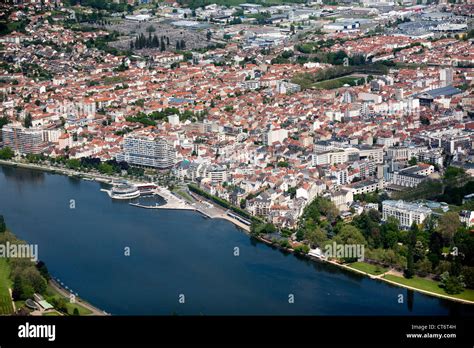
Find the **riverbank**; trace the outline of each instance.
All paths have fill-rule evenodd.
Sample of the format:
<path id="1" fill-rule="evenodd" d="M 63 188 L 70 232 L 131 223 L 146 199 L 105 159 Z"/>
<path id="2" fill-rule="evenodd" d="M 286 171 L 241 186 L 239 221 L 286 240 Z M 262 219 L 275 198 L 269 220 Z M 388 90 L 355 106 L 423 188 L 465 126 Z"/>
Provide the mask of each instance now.
<path id="1" fill-rule="evenodd" d="M 81 309 L 79 308 L 80 315 L 86 316 L 90 315 L 99 316 L 106 316 L 111 315 L 104 311 L 94 306 L 80 297 L 74 297 L 74 302 L 69 301 L 71 294 L 68 290 L 63 287 L 55 280 L 51 279 L 48 284 L 54 292 L 61 296 L 73 306 L 82 307 L 88 311 L 81 314 Z"/>
<path id="2" fill-rule="evenodd" d="M 115 180 L 126 180 L 132 184 L 146 184 L 148 181 L 133 179 L 135 180 L 125 179 L 120 176 L 114 176 L 95 173 L 90 173 L 64 168 L 37 164 L 3 160 L 0 160 L 0 165 L 3 165 L 20 168 L 38 170 L 55 174 L 59 174 L 76 177 L 80 179 L 89 179 L 97 182 L 109 184 Z M 216 213 L 204 205 L 197 204 L 191 207 L 190 208 L 189 203 L 180 198 L 179 198 L 166 188 L 159 186 L 156 193 L 167 201 L 171 203 L 170 209 L 185 210 L 193 210 L 211 219 L 223 219 L 228 221 L 247 232 L 250 232 L 250 227 L 235 219 L 227 215 L 225 211 L 223 211 Z"/>
<path id="3" fill-rule="evenodd" d="M 12 315 L 15 311 L 14 302 L 11 296 L 11 292 L 12 282 L 9 278 L 10 268 L 5 258 L 0 258 L 0 315 Z"/>
<path id="4" fill-rule="evenodd" d="M 343 264 L 333 260 L 325 259 L 308 254 L 296 253 L 294 249 L 281 247 L 273 242 L 262 237 L 253 237 L 266 244 L 279 249 L 285 252 L 288 252 L 302 256 L 312 261 L 316 262 L 327 263 L 333 265 L 351 272 L 366 276 L 374 280 L 381 281 L 400 287 L 416 291 L 432 296 L 466 304 L 474 305 L 474 300 L 469 300 L 435 292 L 410 286 L 406 284 L 385 278 L 386 275 L 391 275 L 404 280 L 403 276 L 397 272 L 396 275 L 393 270 L 389 270 L 378 275 L 371 274 L 367 272 L 354 268 L 349 265 Z"/>
<path id="5" fill-rule="evenodd" d="M 96 173 L 90 173 L 64 168 L 52 166 L 38 164 L 19 162 L 16 161 L 0 160 L 0 165 L 4 165 L 9 166 L 20 168 L 30 169 L 43 171 L 55 174 L 60 174 L 77 177 L 83 179 L 91 179 L 91 180 L 103 183 L 109 183 L 114 180 L 124 180 L 124 178 L 119 176 L 113 176 Z M 145 181 L 137 181 L 127 180 L 133 183 L 145 183 Z"/>
<path id="6" fill-rule="evenodd" d="M 286 252 L 280 252 L 241 233 L 231 224 L 221 221 L 202 218 L 198 214 L 167 210 L 151 212 L 145 209 L 131 208 L 128 204 L 107 199 L 99 189 L 99 185 L 70 179 L 62 175 L 45 175 L 38 172 L 0 166 L 0 205 L 7 222 L 25 240 L 42 246 L 42 259 L 47 261 L 52 275 L 57 276 L 81 296 L 96 306 L 116 315 L 200 315 L 276 315 L 356 315 L 364 312 L 379 316 L 390 312 L 394 315 L 447 315 L 456 309 L 460 313 L 473 314 L 474 307 L 432 297 L 414 292 L 414 307 L 401 306 L 392 300 L 403 290 L 386 283 L 374 282 L 330 265 L 313 262 Z M 293 293 L 298 300 L 292 305 L 282 305 L 282 294 Z M 186 294 L 186 306 L 178 303 L 179 293 Z M 71 210 L 68 203 L 74 197 L 78 203 L 77 208 Z M 123 249 L 131 245 L 131 256 L 124 255 Z M 140 203 L 147 204 L 156 200 L 145 199 Z M 237 247 L 241 257 L 233 254 Z"/>
<path id="7" fill-rule="evenodd" d="M 47 170 L 51 167 L 33 164 L 29 164 L 6 161 L 0 161 L 0 164 L 4 164 L 17 167 L 41 170 L 68 175 L 75 175 L 88 177 L 95 181 L 99 176 L 101 180 L 115 180 L 117 177 L 78 172 L 67 169 L 59 171 L 57 167 L 52 170 Z M 249 235 L 250 230 L 249 226 L 244 225 L 240 223 L 240 226 L 236 221 L 232 221 L 231 217 L 227 216 L 224 209 L 212 205 L 212 207 L 201 202 L 198 207 L 203 215 L 212 218 L 221 218 L 231 222 Z M 265 240 L 264 238 L 258 237 L 257 239 L 267 244 L 278 248 L 287 252 L 291 252 L 315 261 L 332 263 L 334 265 L 352 272 L 354 272 L 373 278 L 375 278 L 370 274 L 336 262 L 328 260 L 322 260 L 313 256 L 300 253 L 296 253 L 293 249 L 287 248 L 283 248 L 275 244 L 271 241 Z M 439 294 L 421 289 L 413 288 L 413 290 L 432 296 L 473 305 L 474 302 L 460 299 L 447 295 Z M 403 284 L 397 283 L 381 277 L 376 277 L 375 280 L 380 280 L 400 287 L 411 288 Z M 175 195 L 163 187 L 161 193 L 165 196 L 178 198 Z"/>
<path id="8" fill-rule="evenodd" d="M 41 293 L 49 302 L 54 298 L 57 300 L 62 299 L 65 301 L 68 314 L 72 315 L 77 308 L 79 315 L 107 315 L 105 312 L 92 305 L 86 301 L 78 297 L 75 297 L 75 301 L 71 303 L 70 298 L 72 293 L 55 281 L 52 279 L 48 281 L 46 292 Z M 12 315 L 17 312 L 17 307 L 20 309 L 24 307 L 25 301 L 21 300 L 14 301 L 12 294 L 13 280 L 10 278 L 11 268 L 7 258 L 1 257 L 0 260 L 0 315 Z M 36 310 L 30 313 L 32 315 L 42 315 L 44 310 Z M 50 313 L 48 310 L 43 313 Z"/>
<path id="9" fill-rule="evenodd" d="M 385 282 L 400 287 L 405 288 L 416 291 L 432 296 L 449 300 L 466 304 L 474 305 L 474 301 L 464 299 L 451 296 L 447 294 L 446 295 L 406 285 L 400 282 L 396 282 L 389 279 L 385 278 L 386 275 L 391 275 L 393 271 L 390 270 L 380 275 L 373 275 L 369 273 L 362 271 L 344 264 L 329 260 L 321 260 L 321 261 L 330 263 L 337 266 L 353 272 L 361 274 L 369 277 L 372 279 Z M 402 276 L 396 275 L 397 278 L 406 279 Z"/>
<path id="10" fill-rule="evenodd" d="M 283 251 L 292 253 L 300 255 L 305 257 L 313 261 L 318 262 L 325 262 L 346 270 L 360 274 L 368 277 L 372 279 L 377 280 L 383 281 L 390 284 L 409 289 L 421 292 L 422 293 L 441 298 L 463 303 L 468 304 L 474 304 L 474 300 L 468 300 L 456 297 L 451 296 L 447 294 L 443 294 L 418 288 L 411 286 L 385 278 L 384 277 L 385 274 L 393 274 L 393 269 L 378 275 L 371 274 L 358 269 L 352 267 L 348 265 L 337 262 L 337 261 L 320 258 L 309 254 L 296 253 L 294 249 L 290 248 L 283 247 L 275 243 L 260 236 L 252 236 L 262 242 L 273 247 L 275 247 Z M 245 227 L 244 230 L 250 236 L 250 227 L 242 224 Z M 397 274 L 401 279 L 405 279 L 402 274 Z M 215 208 L 218 209 L 223 209 L 221 208 Z"/>

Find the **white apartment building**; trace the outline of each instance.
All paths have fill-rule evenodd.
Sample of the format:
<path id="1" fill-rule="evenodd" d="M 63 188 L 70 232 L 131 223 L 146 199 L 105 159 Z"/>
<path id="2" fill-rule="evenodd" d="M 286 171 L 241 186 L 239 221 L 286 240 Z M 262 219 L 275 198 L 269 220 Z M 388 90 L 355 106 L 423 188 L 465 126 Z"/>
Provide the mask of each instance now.
<path id="1" fill-rule="evenodd" d="M 282 143 L 287 137 L 288 139 L 288 130 L 284 129 L 272 129 L 267 132 L 264 136 L 264 143 L 267 145 L 271 145 L 274 143 L 278 142 Z"/>
<path id="2" fill-rule="evenodd" d="M 400 139 L 397 137 L 391 136 L 389 137 L 378 137 L 376 143 L 385 147 L 390 147 L 394 146 L 400 142 Z"/>
<path id="3" fill-rule="evenodd" d="M 331 151 L 328 151 L 316 153 L 312 155 L 312 164 L 313 166 L 330 164 L 331 165 L 346 163 L 348 160 L 348 153 L 343 150 L 335 150 Z"/>
<path id="4" fill-rule="evenodd" d="M 405 161 L 409 160 L 413 157 L 417 157 L 418 153 L 428 150 L 426 146 L 422 147 L 414 147 L 400 146 L 396 146 L 394 147 L 390 147 L 386 150 L 387 152 L 387 157 L 388 157 L 396 161 Z"/>
<path id="5" fill-rule="evenodd" d="M 125 161 L 130 164 L 149 167 L 153 167 L 159 169 L 164 169 L 172 167 L 176 161 L 176 151 L 172 143 L 162 137 L 156 137 L 152 135 L 147 136 L 133 135 L 129 135 L 125 137 L 123 147 L 123 152 L 117 155 L 117 161 Z"/>
<path id="6" fill-rule="evenodd" d="M 427 218 L 431 215 L 432 211 L 428 208 L 420 204 L 412 203 L 405 202 L 405 201 L 386 200 L 382 202 L 382 220 L 385 221 L 391 216 L 395 218 L 399 221 L 401 227 L 405 228 L 409 228 L 413 223 L 420 224 Z"/>
<path id="7" fill-rule="evenodd" d="M 374 160 L 376 164 L 382 164 L 384 159 L 384 152 L 382 147 L 378 147 L 374 146 L 375 147 L 362 145 L 358 147 L 360 159 L 364 159 L 365 158 Z"/>
<path id="8" fill-rule="evenodd" d="M 44 133 L 42 129 L 38 128 L 26 128 L 19 124 L 16 125 L 12 124 L 8 124 L 2 127 L 2 132 L 3 146 L 10 148 L 17 153 L 24 154 L 38 154 L 42 152 L 47 145 L 44 140 Z"/>
<path id="9" fill-rule="evenodd" d="M 206 172 L 206 176 L 212 181 L 210 182 L 214 184 L 221 183 L 227 181 L 227 169 L 219 165 L 212 165 L 207 168 Z"/>
<path id="10" fill-rule="evenodd" d="M 345 211 L 349 210 L 349 208 L 353 201 L 353 194 L 351 190 L 347 189 L 340 189 L 342 190 L 331 193 L 330 199 L 340 211 Z"/>
<path id="11" fill-rule="evenodd" d="M 474 211 L 473 211 L 464 210 L 459 213 L 461 223 L 463 223 L 468 227 L 474 226 Z"/>

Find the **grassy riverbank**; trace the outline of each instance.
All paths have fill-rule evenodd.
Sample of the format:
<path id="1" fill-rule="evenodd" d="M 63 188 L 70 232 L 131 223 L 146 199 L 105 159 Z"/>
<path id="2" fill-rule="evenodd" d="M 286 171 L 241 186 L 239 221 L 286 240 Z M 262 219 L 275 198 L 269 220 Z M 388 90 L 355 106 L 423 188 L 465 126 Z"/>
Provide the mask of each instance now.
<path id="1" fill-rule="evenodd" d="M 14 312 L 11 298 L 9 289 L 12 287 L 12 283 L 9 278 L 10 272 L 10 268 L 8 263 L 5 258 L 0 258 L 0 315 L 10 315 Z"/>
<path id="2" fill-rule="evenodd" d="M 63 302 L 65 307 L 63 311 L 67 312 L 68 315 L 74 315 L 74 310 L 76 309 L 80 316 L 91 315 L 92 311 L 77 303 L 71 303 L 69 298 L 60 293 L 57 289 L 50 284 L 48 285 L 45 296 L 50 302 Z"/>
<path id="3" fill-rule="evenodd" d="M 351 268 L 353 268 L 366 273 L 377 276 L 382 274 L 388 271 L 388 269 L 386 268 L 370 264 L 363 262 L 355 262 L 348 265 Z"/>
<path id="4" fill-rule="evenodd" d="M 469 289 L 465 289 L 462 293 L 458 294 L 447 294 L 443 288 L 439 287 L 439 282 L 432 280 L 415 276 L 415 277 L 409 279 L 388 274 L 383 277 L 383 279 L 388 280 L 395 283 L 400 284 L 413 289 L 414 290 L 419 290 L 435 295 L 440 295 L 444 298 L 449 298 L 468 301 L 474 304 L 474 290 Z"/>
<path id="5" fill-rule="evenodd" d="M 8 257 L 0 256 L 0 315 L 12 315 L 16 313 L 36 315 L 41 315 L 54 311 L 50 309 L 44 311 L 40 309 L 32 310 L 25 305 L 27 300 L 34 300 L 34 294 L 42 295 L 45 300 L 54 307 L 54 309 L 67 315 L 105 315 L 105 313 L 77 297 L 75 303 L 71 303 L 69 298 L 70 294 L 67 290 L 63 289 L 52 280 L 44 263 L 32 261 L 30 257 Z M 9 243 L 12 245 L 21 245 L 26 243 L 7 229 L 0 232 L 0 245 L 5 245 Z M 13 304 L 12 300 L 12 295 L 15 300 Z M 1 229 L 6 229 L 4 224 Z M 4 216 L 0 216 L 2 221 Z"/>

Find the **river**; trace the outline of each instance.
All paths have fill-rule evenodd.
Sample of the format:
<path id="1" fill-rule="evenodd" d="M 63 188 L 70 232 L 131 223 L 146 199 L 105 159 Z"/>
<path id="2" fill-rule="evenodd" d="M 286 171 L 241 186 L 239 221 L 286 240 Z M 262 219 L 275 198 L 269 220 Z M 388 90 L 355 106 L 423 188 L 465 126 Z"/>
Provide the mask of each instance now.
<path id="1" fill-rule="evenodd" d="M 207 219 L 195 212 L 139 209 L 124 202 L 113 201 L 102 191 L 99 183 L 33 170 L 0 166 L 0 214 L 4 215 L 7 225 L 15 234 L 29 243 L 38 244 L 39 258 L 45 261 L 52 275 L 92 304 L 114 315 L 359 315 L 425 315 L 474 314 L 474 307 L 428 296 L 349 272 L 332 265 L 310 261 L 292 254 L 286 254 L 262 243 L 254 241 L 228 221 Z"/>

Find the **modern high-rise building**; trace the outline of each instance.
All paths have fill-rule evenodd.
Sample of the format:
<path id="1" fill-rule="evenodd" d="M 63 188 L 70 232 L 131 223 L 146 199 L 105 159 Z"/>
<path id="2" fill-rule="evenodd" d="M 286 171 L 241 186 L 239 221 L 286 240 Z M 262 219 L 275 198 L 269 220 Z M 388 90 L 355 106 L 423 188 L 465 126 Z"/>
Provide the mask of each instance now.
<path id="1" fill-rule="evenodd" d="M 130 135 L 125 137 L 123 147 L 123 152 L 117 155 L 117 161 L 124 161 L 130 164 L 161 169 L 171 168 L 176 162 L 176 151 L 172 143 L 163 137 L 149 136 Z"/>
<path id="2" fill-rule="evenodd" d="M 19 124 L 17 125 L 9 124 L 2 127 L 2 138 L 4 147 L 9 147 L 17 153 L 24 154 L 39 154 L 44 151 L 48 144 L 44 141 L 43 134 L 43 130 L 36 128 L 26 128 Z"/>

